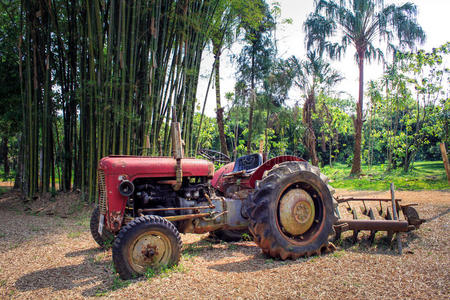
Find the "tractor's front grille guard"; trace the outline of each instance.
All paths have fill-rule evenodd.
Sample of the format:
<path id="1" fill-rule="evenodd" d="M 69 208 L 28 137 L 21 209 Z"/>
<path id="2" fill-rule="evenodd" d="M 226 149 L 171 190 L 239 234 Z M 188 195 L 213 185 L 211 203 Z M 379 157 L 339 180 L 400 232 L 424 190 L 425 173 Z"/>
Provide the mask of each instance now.
<path id="1" fill-rule="evenodd" d="M 98 172 L 98 184 L 99 194 L 98 203 L 100 214 L 106 215 L 106 208 L 107 196 L 105 179 L 105 175 L 103 170 L 99 169 Z"/>

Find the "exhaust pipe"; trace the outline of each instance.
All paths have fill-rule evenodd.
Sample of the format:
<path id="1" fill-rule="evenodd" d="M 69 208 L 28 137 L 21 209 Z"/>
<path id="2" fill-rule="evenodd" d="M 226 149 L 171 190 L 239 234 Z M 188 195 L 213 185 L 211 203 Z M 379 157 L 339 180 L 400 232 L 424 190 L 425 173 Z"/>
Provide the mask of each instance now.
<path id="1" fill-rule="evenodd" d="M 184 154 L 183 151 L 183 142 L 181 138 L 181 133 L 180 124 L 177 120 L 176 109 L 173 105 L 172 110 L 173 117 L 172 115 L 173 122 L 172 120 L 172 137 L 173 155 L 176 160 L 176 184 L 173 184 L 172 187 L 176 192 L 181 188 L 182 184 L 182 173 L 181 160 Z"/>

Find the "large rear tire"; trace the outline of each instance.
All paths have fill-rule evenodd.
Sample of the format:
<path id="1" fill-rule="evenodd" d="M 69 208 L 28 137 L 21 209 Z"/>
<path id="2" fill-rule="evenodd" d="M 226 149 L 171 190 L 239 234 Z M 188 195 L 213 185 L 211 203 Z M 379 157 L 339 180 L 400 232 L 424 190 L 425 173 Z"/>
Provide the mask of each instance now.
<path id="1" fill-rule="evenodd" d="M 331 187 L 327 186 L 328 179 L 321 173 L 317 167 L 312 166 L 306 162 L 295 162 L 285 162 L 276 166 L 266 173 L 262 180 L 258 182 L 254 192 L 250 195 L 245 204 L 246 212 L 249 217 L 249 229 L 257 243 L 265 254 L 275 258 L 288 259 L 296 259 L 302 256 L 309 256 L 334 250 L 334 246 L 327 240 L 333 232 L 333 225 L 337 219 L 334 213 Z"/>
<path id="2" fill-rule="evenodd" d="M 139 276 L 145 273 L 148 268 L 155 269 L 163 267 L 170 267 L 178 263 L 180 259 L 182 243 L 179 232 L 174 225 L 162 217 L 156 216 L 144 216 L 135 219 L 121 229 L 113 244 L 112 255 L 113 261 L 116 269 L 122 279 L 128 279 Z"/>
<path id="3" fill-rule="evenodd" d="M 104 227 L 102 231 L 102 235 L 100 235 L 98 231 L 100 216 L 99 208 L 97 206 L 93 211 L 91 216 L 90 223 L 90 228 L 91 234 L 93 238 L 100 247 L 104 249 L 109 249 L 111 246 L 114 239 L 114 234 L 108 231 Z"/>

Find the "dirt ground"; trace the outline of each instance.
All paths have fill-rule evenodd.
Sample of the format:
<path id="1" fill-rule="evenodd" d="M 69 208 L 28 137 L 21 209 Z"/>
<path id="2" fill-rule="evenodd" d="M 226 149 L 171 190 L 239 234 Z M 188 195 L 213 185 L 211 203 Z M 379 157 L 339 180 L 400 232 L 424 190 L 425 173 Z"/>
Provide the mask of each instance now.
<path id="1" fill-rule="evenodd" d="M 404 255 L 397 255 L 396 243 L 387 243 L 383 237 L 386 233 L 378 233 L 373 246 L 367 240 L 368 233 L 360 233 L 358 243 L 353 245 L 348 237 L 343 239 L 335 253 L 289 261 L 277 261 L 263 256 L 259 248 L 252 242 L 221 243 L 209 240 L 206 235 L 183 235 L 184 249 L 180 265 L 169 272 L 149 278 L 144 278 L 128 281 L 119 280 L 113 270 L 110 250 L 102 251 L 92 239 L 89 232 L 89 208 L 78 205 L 76 193 L 55 201 L 49 198 L 38 199 L 31 203 L 24 204 L 13 194 L 3 194 L 0 199 L 0 299 L 16 298 L 21 299 L 74 299 L 94 297 L 136 299 L 149 298 L 190 299 L 220 298 L 231 299 L 239 298 L 254 299 L 280 298 L 311 299 L 376 299 L 383 298 L 446 299 L 450 299 L 450 191 L 397 192 L 396 196 L 402 199 L 402 203 L 417 203 L 420 216 L 428 220 L 420 229 L 402 236 Z M 339 195 L 387 197 L 387 192 L 347 192 L 337 190 Z"/>

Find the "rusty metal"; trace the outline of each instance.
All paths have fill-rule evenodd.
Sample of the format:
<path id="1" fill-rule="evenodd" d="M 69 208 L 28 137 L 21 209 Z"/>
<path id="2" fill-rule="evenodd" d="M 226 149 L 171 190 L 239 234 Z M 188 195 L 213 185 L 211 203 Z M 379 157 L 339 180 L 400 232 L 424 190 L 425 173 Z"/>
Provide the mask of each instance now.
<path id="1" fill-rule="evenodd" d="M 370 243 L 373 243 L 375 238 L 376 232 L 377 232 L 376 230 L 372 230 L 370 234 L 369 239 Z M 373 211 L 371 207 L 369 210 L 369 216 L 371 220 L 375 220 L 375 216 Z"/>
<path id="2" fill-rule="evenodd" d="M 356 243 L 358 238 L 359 230 L 355 229 L 353 229 L 353 235 L 352 239 L 354 243 Z M 353 219 L 356 220 L 358 219 L 357 214 L 355 209 L 352 210 Z M 349 225 L 349 230 L 351 230 L 350 227 Z M 348 227 L 348 223 L 347 221 L 347 225 Z"/>
<path id="3" fill-rule="evenodd" d="M 160 180 L 162 181 L 157 181 L 157 184 L 164 184 L 173 185 L 177 183 L 177 181 L 175 180 Z"/>
<path id="4" fill-rule="evenodd" d="M 395 199 L 395 196 L 394 185 L 392 182 L 390 185 L 390 189 L 392 201 L 392 205 L 393 213 L 394 220 L 398 220 L 398 210 L 397 212 L 398 207 L 398 203 Z M 397 232 L 396 236 L 398 249 L 400 256 L 402 253 L 402 248 L 401 237 L 399 233 Z M 406 223 L 408 223 L 407 220 Z"/>
<path id="5" fill-rule="evenodd" d="M 379 201 L 380 209 L 378 210 L 379 216 L 383 216 L 384 212 L 383 210 L 382 201 Z"/>
<path id="6" fill-rule="evenodd" d="M 401 206 L 401 211 L 402 209 L 403 214 L 408 221 L 409 225 L 413 225 L 417 228 L 419 228 L 421 224 L 425 222 L 425 220 L 420 218 L 418 213 L 415 208 L 411 207 L 414 206 L 416 206 L 418 204 L 408 204 L 410 205 Z"/>
<path id="7" fill-rule="evenodd" d="M 210 213 L 201 213 L 197 214 L 192 214 L 173 216 L 171 216 L 163 217 L 169 221 L 179 221 L 193 219 L 205 217 L 207 217 L 211 215 Z"/>
<path id="8" fill-rule="evenodd" d="M 176 192 L 180 189 L 182 185 L 183 173 L 181 165 L 181 159 L 184 157 L 183 144 L 181 137 L 181 133 L 180 124 L 177 120 L 176 108 L 174 105 L 172 108 L 172 135 L 173 155 L 176 160 L 176 165 L 175 169 L 176 177 L 176 183 L 171 186 Z"/>
<path id="9" fill-rule="evenodd" d="M 111 229 L 111 230 L 115 232 L 119 230 L 122 222 L 122 212 L 120 211 L 112 211 L 114 212 L 110 212 L 110 218 L 109 222 Z"/>
<path id="10" fill-rule="evenodd" d="M 361 198 L 355 197 L 357 198 L 350 196 L 352 197 L 337 197 L 336 200 L 339 204 L 342 203 L 354 201 L 370 201 L 368 202 L 374 201 L 385 202 L 389 202 L 393 200 L 389 198 Z M 402 201 L 400 198 L 395 200 L 398 202 Z"/>
<path id="11" fill-rule="evenodd" d="M 157 212 L 162 211 L 181 210 L 193 210 L 210 209 L 214 209 L 215 207 L 214 205 L 210 206 L 204 206 L 186 207 L 181 207 L 163 208 L 144 209 L 139 209 L 138 212 Z"/>
<path id="12" fill-rule="evenodd" d="M 385 219 L 388 220 L 393 220 L 390 208 L 387 208 L 386 213 Z M 387 233 L 387 237 L 386 237 L 389 242 L 392 241 L 393 236 L 393 232 L 392 230 L 388 230 Z"/>
<path id="13" fill-rule="evenodd" d="M 219 213 L 218 214 L 211 217 L 204 217 L 202 218 L 203 220 L 208 222 L 210 221 L 214 221 L 221 216 L 226 214 L 229 212 L 227 211 L 223 211 Z"/>
<path id="14" fill-rule="evenodd" d="M 280 200 L 279 209 L 280 223 L 285 231 L 292 235 L 300 235 L 306 232 L 310 228 L 314 221 L 315 215 L 315 208 L 314 203 L 310 195 L 302 189 L 295 188 L 287 192 Z"/>
<path id="15" fill-rule="evenodd" d="M 204 195 L 207 200 L 209 204 L 209 207 L 213 209 L 214 207 L 215 209 L 215 207 L 207 193 L 204 193 Z"/>
<path id="16" fill-rule="evenodd" d="M 418 212 L 412 207 L 418 204 L 412 204 L 400 205 L 401 199 L 395 199 L 394 185 L 392 183 L 390 187 L 391 198 L 353 197 L 337 197 L 336 201 L 340 204 L 346 204 L 346 208 L 353 215 L 353 220 L 344 220 L 340 219 L 335 223 L 334 227 L 336 234 L 335 239 L 340 238 L 341 233 L 348 230 L 353 230 L 353 241 L 356 243 L 359 231 L 364 230 L 371 231 L 368 239 L 372 244 L 378 231 L 387 231 L 387 239 L 391 241 L 394 233 L 397 233 L 397 242 L 400 255 L 402 252 L 401 238 L 400 237 L 401 233 L 416 229 L 425 221 L 419 217 Z M 362 204 L 360 207 L 362 214 L 368 216 L 371 220 L 358 220 L 358 216 L 355 209 L 349 203 L 361 200 Z M 367 202 L 378 202 L 376 206 L 379 204 L 378 209 L 365 204 Z M 375 217 L 375 209 L 384 220 L 377 220 Z M 400 220 L 402 214 L 406 220 Z M 383 202 L 387 204 L 387 207 L 383 207 Z"/>
<path id="17" fill-rule="evenodd" d="M 365 215 L 369 215 L 367 214 L 369 213 L 366 205 L 365 200 L 362 201 L 364 208 L 363 214 Z"/>
<path id="18" fill-rule="evenodd" d="M 157 267 L 166 265 L 170 262 L 170 258 L 172 255 L 173 250 L 169 238 L 161 232 L 156 230 L 149 230 L 144 233 L 139 235 L 133 242 L 128 255 L 130 265 L 134 271 L 141 273 L 145 272 L 148 267 Z"/>
<path id="19" fill-rule="evenodd" d="M 357 230 L 355 231 L 366 230 L 386 231 L 405 232 L 409 231 L 416 227 L 409 225 L 407 221 L 389 220 L 338 220 L 335 225 L 348 224 L 348 230 Z"/>

